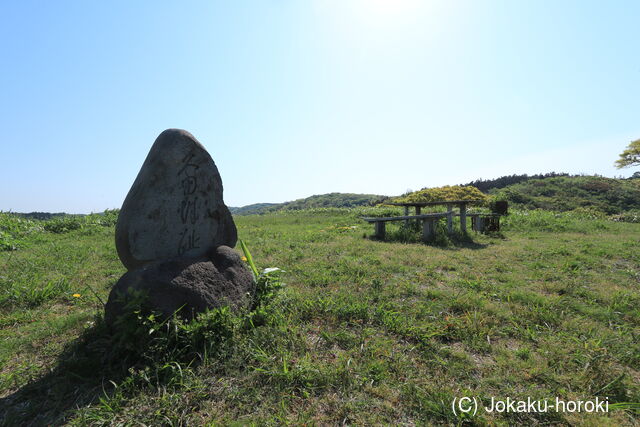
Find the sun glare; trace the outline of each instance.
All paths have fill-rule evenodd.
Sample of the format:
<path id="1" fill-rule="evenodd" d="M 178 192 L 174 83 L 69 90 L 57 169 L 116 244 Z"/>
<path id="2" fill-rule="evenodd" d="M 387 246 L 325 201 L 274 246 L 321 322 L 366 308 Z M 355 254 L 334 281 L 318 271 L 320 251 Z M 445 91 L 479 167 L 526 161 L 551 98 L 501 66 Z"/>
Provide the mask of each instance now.
<path id="1" fill-rule="evenodd" d="M 402 22 L 412 18 L 412 16 L 420 7 L 420 2 L 417 0 L 355 0 L 351 2 L 354 15 L 368 24 L 375 25 L 393 25 L 402 24 Z"/>
<path id="2" fill-rule="evenodd" d="M 416 30 L 423 31 L 426 27 L 430 29 L 442 14 L 443 10 L 447 3 L 435 0 L 319 0 L 313 3 L 316 11 L 319 15 L 329 19 L 335 25 L 335 29 L 342 29 L 348 33 L 359 32 L 364 32 L 372 35 L 376 34 L 381 35 Z"/>
<path id="3" fill-rule="evenodd" d="M 420 3 L 418 0 L 357 0 L 358 7 L 369 9 L 373 14 L 393 15 L 406 13 L 416 9 Z"/>

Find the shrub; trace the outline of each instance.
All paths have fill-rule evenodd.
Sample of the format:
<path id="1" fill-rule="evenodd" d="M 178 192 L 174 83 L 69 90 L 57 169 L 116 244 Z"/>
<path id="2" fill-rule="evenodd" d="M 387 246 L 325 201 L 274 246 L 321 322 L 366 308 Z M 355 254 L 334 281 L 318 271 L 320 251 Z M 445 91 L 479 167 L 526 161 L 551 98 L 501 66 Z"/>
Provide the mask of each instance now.
<path id="1" fill-rule="evenodd" d="M 613 221 L 619 222 L 640 223 L 640 210 L 634 210 L 632 211 L 628 211 L 623 213 L 610 216 L 609 219 Z"/>
<path id="2" fill-rule="evenodd" d="M 80 229 L 83 225 L 83 221 L 81 217 L 71 216 L 66 216 L 57 218 L 44 222 L 44 230 L 54 233 L 64 233 L 73 230 Z"/>
<path id="3" fill-rule="evenodd" d="M 0 212 L 0 251 L 16 250 L 23 245 L 23 239 L 28 235 L 35 232 L 39 232 L 43 230 L 43 228 L 39 221 L 23 218 L 17 215 L 5 212 Z"/>
<path id="4" fill-rule="evenodd" d="M 118 217 L 119 213 L 119 209 L 108 209 L 101 213 L 93 213 L 85 217 L 87 223 L 107 227 L 114 226 L 117 222 Z"/>
<path id="5" fill-rule="evenodd" d="M 391 200 L 396 203 L 411 202 L 426 202 L 452 200 L 479 200 L 485 202 L 489 200 L 488 196 L 473 186 L 445 186 L 441 187 L 427 188 L 401 196 Z"/>
<path id="6" fill-rule="evenodd" d="M 520 231 L 529 232 L 533 231 L 554 232 L 580 232 L 585 233 L 590 231 L 607 229 L 610 225 L 605 216 L 594 215 L 592 211 L 562 212 L 555 212 L 539 209 L 536 210 L 512 210 L 509 216 L 502 217 L 501 222 L 501 228 L 505 231 Z"/>

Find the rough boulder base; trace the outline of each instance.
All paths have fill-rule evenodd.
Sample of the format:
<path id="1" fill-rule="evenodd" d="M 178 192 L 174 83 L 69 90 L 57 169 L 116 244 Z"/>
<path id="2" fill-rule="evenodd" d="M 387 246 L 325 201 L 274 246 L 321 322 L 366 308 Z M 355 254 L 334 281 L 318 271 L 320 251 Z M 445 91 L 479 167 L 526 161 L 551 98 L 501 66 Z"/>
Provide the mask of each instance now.
<path id="1" fill-rule="evenodd" d="M 237 240 L 237 231 L 231 215 L 223 200 L 223 188 L 221 178 L 214 161 L 202 145 L 187 131 L 176 129 L 170 129 L 161 133 L 150 150 L 122 206 L 116 226 L 116 247 L 120 260 L 129 271 L 153 262 L 179 257 L 199 257 L 222 245 L 233 247 Z"/>
<path id="2" fill-rule="evenodd" d="M 167 317 L 177 312 L 182 318 L 191 319 L 196 315 L 207 310 L 227 305 L 235 309 L 248 306 L 255 291 L 255 282 L 253 276 L 232 248 L 221 246 L 213 250 L 210 257 L 188 258 L 179 258 L 151 263 L 141 268 L 129 271 L 122 276 L 112 290 L 105 308 L 105 319 L 108 324 L 113 326 L 118 318 L 123 312 L 127 300 L 137 293 L 145 295 L 145 307 Z"/>

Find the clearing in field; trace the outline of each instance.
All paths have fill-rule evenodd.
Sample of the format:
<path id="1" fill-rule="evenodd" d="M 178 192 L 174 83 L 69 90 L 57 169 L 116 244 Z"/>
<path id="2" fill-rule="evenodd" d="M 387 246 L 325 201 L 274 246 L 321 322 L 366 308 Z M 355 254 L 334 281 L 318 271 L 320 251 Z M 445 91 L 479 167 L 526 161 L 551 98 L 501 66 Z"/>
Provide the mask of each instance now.
<path id="1" fill-rule="evenodd" d="M 161 323 L 150 317 L 135 319 L 124 343 L 108 334 L 102 321 L 102 302 L 123 270 L 115 254 L 113 239 L 115 217 L 97 216 L 66 224 L 23 220 L 3 214 L 3 225 L 22 229 L 16 250 L 0 252 L 0 283 L 2 287 L 1 414 L 5 424 L 98 423 L 197 424 L 234 422 L 264 424 L 316 424 L 527 423 L 585 423 L 593 425 L 634 425 L 638 408 L 623 403 L 640 401 L 640 229 L 637 224 L 620 223 L 568 213 L 517 210 L 503 220 L 501 236 L 472 235 L 472 240 L 455 239 L 428 246 L 393 225 L 388 231 L 390 242 L 370 240 L 371 229 L 360 218 L 376 208 L 299 211 L 236 217 L 239 236 L 246 243 L 258 268 L 277 267 L 286 270 L 266 281 L 262 299 L 250 314 L 217 309 L 189 325 L 176 320 Z M 476 397 L 486 406 L 493 398 L 582 400 L 608 397 L 610 413 L 479 413 L 460 417 L 451 412 L 453 398 Z"/>

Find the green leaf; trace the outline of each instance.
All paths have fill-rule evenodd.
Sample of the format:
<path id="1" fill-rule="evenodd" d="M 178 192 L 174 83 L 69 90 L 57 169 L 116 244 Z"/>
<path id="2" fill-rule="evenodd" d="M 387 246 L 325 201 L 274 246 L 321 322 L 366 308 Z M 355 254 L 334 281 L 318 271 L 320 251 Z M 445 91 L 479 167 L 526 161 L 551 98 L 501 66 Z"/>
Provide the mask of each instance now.
<path id="1" fill-rule="evenodd" d="M 253 261 L 253 259 L 249 250 L 243 240 L 240 240 L 240 244 L 249 265 L 254 275 L 254 277 L 257 281 L 257 279 L 259 275 L 258 270 Z"/>

